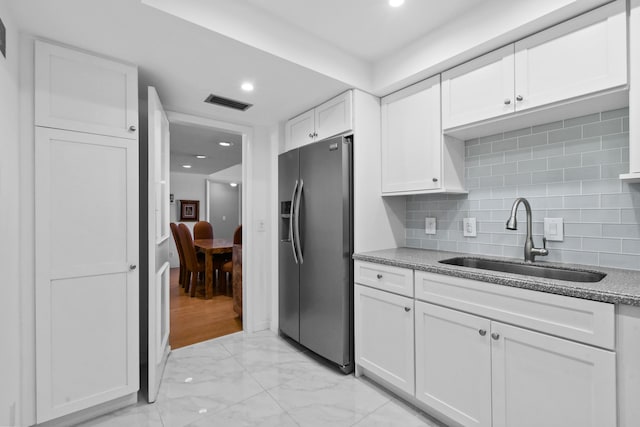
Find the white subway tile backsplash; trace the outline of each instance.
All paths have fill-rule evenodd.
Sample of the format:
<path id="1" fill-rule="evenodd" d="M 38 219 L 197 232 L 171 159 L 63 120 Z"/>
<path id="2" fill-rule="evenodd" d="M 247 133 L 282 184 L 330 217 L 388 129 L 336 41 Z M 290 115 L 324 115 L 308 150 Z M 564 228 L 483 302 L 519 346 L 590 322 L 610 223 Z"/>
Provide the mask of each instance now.
<path id="1" fill-rule="evenodd" d="M 618 133 L 622 133 L 622 119 L 620 118 L 609 120 L 602 120 L 604 121 L 583 125 L 583 137 L 588 138 L 588 137 L 599 136 Z"/>
<path id="2" fill-rule="evenodd" d="M 595 122 L 601 120 L 601 113 L 595 113 L 588 115 L 582 116 L 570 119 L 564 120 L 564 127 L 570 127 Z"/>
<path id="3" fill-rule="evenodd" d="M 550 261 L 640 269 L 640 185 L 623 184 L 618 178 L 618 174 L 628 172 L 628 109 L 623 108 L 488 136 L 465 142 L 465 172 L 468 195 L 420 195 L 407 197 L 406 242 L 411 247 L 445 250 L 484 255 L 492 255 L 522 258 L 527 218 L 522 207 L 518 211 L 519 230 L 515 231 L 505 230 L 505 224 L 516 196 L 530 200 L 533 212 L 533 234 L 535 245 L 541 246 L 544 217 L 563 218 L 565 236 L 562 242 L 547 242 L 551 254 L 545 259 Z M 478 229 L 477 237 L 463 237 L 461 220 L 466 217 L 476 217 Z M 438 230 L 435 235 L 424 235 L 424 220 L 427 216 L 437 218 Z"/>
<path id="4" fill-rule="evenodd" d="M 554 143 L 581 139 L 582 135 L 582 126 L 576 126 L 574 127 L 569 127 L 549 132 L 548 139 L 549 143 Z"/>

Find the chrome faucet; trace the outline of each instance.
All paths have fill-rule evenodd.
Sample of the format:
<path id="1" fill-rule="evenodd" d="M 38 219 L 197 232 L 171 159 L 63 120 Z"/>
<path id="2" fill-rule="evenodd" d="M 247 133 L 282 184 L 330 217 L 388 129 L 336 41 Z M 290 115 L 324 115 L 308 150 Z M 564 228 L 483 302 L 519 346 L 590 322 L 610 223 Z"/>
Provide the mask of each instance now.
<path id="1" fill-rule="evenodd" d="M 549 253 L 546 247 L 546 238 L 543 236 L 543 248 L 535 248 L 532 237 L 532 217 L 530 203 L 524 198 L 517 198 L 514 202 L 511 210 L 511 214 L 506 224 L 506 229 L 511 230 L 517 230 L 517 223 L 516 216 L 518 207 L 520 203 L 524 204 L 526 212 L 527 232 L 524 248 L 524 258 L 525 262 L 531 263 L 535 261 L 535 256 L 545 256 Z"/>

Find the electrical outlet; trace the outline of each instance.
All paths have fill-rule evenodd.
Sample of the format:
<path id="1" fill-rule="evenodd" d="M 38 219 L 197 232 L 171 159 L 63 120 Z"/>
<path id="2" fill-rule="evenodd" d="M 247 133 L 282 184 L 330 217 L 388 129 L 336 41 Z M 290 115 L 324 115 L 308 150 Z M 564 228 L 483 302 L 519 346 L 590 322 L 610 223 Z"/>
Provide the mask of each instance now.
<path id="1" fill-rule="evenodd" d="M 436 234 L 436 218 L 431 218 L 427 217 L 426 219 L 425 217 L 425 234 Z"/>
<path id="2" fill-rule="evenodd" d="M 549 241 L 563 241 L 564 237 L 563 230 L 563 218 L 544 218 L 544 234 L 545 238 Z"/>
<path id="3" fill-rule="evenodd" d="M 463 236 L 468 237 L 475 237 L 477 236 L 476 227 L 476 218 L 464 218 L 463 221 Z"/>

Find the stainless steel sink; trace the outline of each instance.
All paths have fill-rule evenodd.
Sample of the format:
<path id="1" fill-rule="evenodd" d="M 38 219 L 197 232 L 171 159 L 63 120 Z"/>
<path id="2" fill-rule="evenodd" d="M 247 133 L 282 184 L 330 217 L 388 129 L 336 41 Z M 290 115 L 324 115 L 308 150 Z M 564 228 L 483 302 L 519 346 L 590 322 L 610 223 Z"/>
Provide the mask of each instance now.
<path id="1" fill-rule="evenodd" d="M 506 261 L 493 260 L 470 257 L 456 257 L 439 261 L 441 263 L 451 265 L 509 273 L 522 275 L 577 282 L 597 282 L 603 279 L 607 274 L 595 271 L 566 269 L 560 267 L 550 266 L 546 266 L 535 264 L 524 264 Z"/>

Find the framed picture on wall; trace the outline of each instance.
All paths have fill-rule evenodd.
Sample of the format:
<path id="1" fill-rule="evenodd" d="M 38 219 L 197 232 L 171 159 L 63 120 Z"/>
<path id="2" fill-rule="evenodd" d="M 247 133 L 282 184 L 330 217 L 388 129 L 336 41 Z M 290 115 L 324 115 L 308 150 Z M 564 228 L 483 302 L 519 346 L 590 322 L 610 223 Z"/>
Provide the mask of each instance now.
<path id="1" fill-rule="evenodd" d="M 195 200 L 180 200 L 180 222 L 199 221 L 199 201 Z"/>

